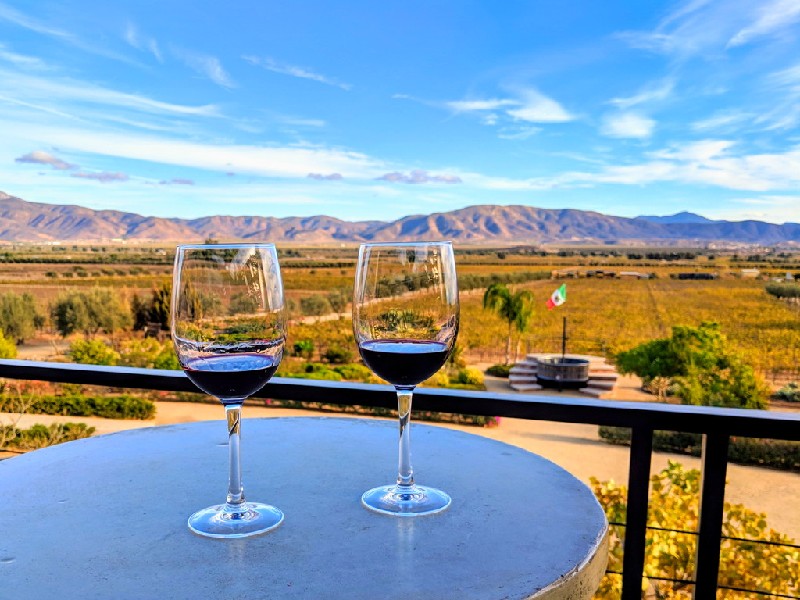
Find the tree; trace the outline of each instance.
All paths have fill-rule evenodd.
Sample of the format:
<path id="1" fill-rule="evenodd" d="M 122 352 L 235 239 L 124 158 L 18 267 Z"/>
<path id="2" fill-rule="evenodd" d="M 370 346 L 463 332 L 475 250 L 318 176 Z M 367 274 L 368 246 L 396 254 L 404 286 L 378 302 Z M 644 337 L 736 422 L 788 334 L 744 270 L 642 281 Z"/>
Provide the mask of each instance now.
<path id="1" fill-rule="evenodd" d="M 33 335 L 37 327 L 42 324 L 43 318 L 37 311 L 35 301 L 32 295 L 28 293 L 18 294 L 12 292 L 0 295 L 0 327 L 5 337 L 20 343 Z"/>
<path id="2" fill-rule="evenodd" d="M 691 599 L 692 586 L 687 580 L 693 579 L 695 569 L 696 535 L 682 532 L 698 530 L 699 517 L 700 471 L 686 470 L 679 463 L 670 461 L 665 469 L 652 477 L 648 527 L 654 528 L 647 532 L 643 590 L 656 599 Z M 762 540 L 775 544 L 795 544 L 792 539 L 767 527 L 766 514 L 753 512 L 743 505 L 726 503 L 720 548 L 719 585 L 796 596 L 800 590 L 797 570 L 800 563 L 800 550 L 791 547 L 740 541 L 741 538 Z M 600 482 L 591 477 L 591 485 L 610 522 L 625 522 L 627 490 L 613 481 Z M 624 530 L 611 529 L 608 571 L 622 571 Z M 603 579 L 595 598 L 605 600 L 617 600 L 621 595 L 612 575 Z M 750 598 L 735 591 L 718 590 L 717 599 Z M 677 581 L 660 581 L 658 577 Z"/>
<path id="3" fill-rule="evenodd" d="M 122 303 L 119 298 L 108 289 L 95 288 L 87 292 L 69 292 L 58 297 L 56 301 L 51 307 L 51 314 L 55 327 L 63 337 L 75 332 L 82 332 L 86 335 L 90 336 L 102 331 L 111 334 L 131 325 L 131 313 Z"/>
<path id="4" fill-rule="evenodd" d="M 331 305 L 329 301 L 326 297 L 319 294 L 315 294 L 300 299 L 300 303 L 301 311 L 304 315 L 321 316 L 331 312 Z"/>
<path id="5" fill-rule="evenodd" d="M 170 322 L 171 288 L 171 283 L 163 283 L 161 286 L 152 288 L 150 301 L 142 299 L 135 293 L 131 301 L 131 311 L 133 319 L 133 328 L 136 330 L 143 330 L 151 323 L 158 323 L 162 330 L 168 330 Z"/>
<path id="6" fill-rule="evenodd" d="M 495 283 L 490 285 L 484 293 L 483 302 L 484 309 L 491 310 L 508 322 L 508 334 L 505 359 L 506 364 L 510 363 L 514 327 L 521 334 L 526 330 L 533 313 L 533 294 L 527 290 L 520 290 L 513 294 L 505 284 Z"/>
<path id="7" fill-rule="evenodd" d="M 349 295 L 345 292 L 341 290 L 334 290 L 327 295 L 327 298 L 333 312 L 340 313 L 345 312 L 349 299 Z"/>
<path id="8" fill-rule="evenodd" d="M 655 380 L 666 378 L 675 383 L 676 392 L 684 404 L 745 408 L 766 408 L 770 391 L 766 384 L 743 359 L 741 355 L 732 350 L 717 323 L 704 322 L 699 327 L 681 326 L 672 327 L 672 337 L 653 340 L 617 355 L 615 364 L 621 373 L 633 373 L 641 377 L 647 387 Z"/>

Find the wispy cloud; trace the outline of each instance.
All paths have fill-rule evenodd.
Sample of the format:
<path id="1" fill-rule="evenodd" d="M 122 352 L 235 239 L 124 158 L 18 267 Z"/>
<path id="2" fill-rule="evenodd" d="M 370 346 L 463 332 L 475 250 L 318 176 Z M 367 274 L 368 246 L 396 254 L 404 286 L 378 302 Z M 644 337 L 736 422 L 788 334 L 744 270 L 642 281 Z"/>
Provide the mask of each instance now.
<path id="1" fill-rule="evenodd" d="M 29 70 L 37 70 L 41 71 L 50 69 L 49 65 L 40 59 L 36 57 L 19 54 L 11 51 L 2 43 L 0 43 L 0 60 L 13 64 L 14 66 Z"/>
<path id="2" fill-rule="evenodd" d="M 309 173 L 340 173 L 345 177 L 371 179 L 388 170 L 383 162 L 361 153 L 320 146 L 281 146 L 271 147 L 256 145 L 206 143 L 176 139 L 171 137 L 133 132 L 111 132 L 88 126 L 70 127 L 45 125 L 30 121 L 18 121 L 2 120 L 0 124 L 0 131 L 10 138 L 27 140 L 31 143 L 46 144 L 67 150 L 101 156 L 129 159 L 212 170 L 216 172 L 232 172 L 269 177 L 292 178 L 306 178 Z"/>
<path id="3" fill-rule="evenodd" d="M 219 109 L 214 105 L 195 106 L 167 103 L 144 96 L 121 92 L 89 83 L 70 79 L 40 78 L 0 69 L 0 93 L 24 102 L 48 102 L 56 100 L 60 106 L 73 102 L 124 108 L 152 114 L 179 116 L 219 116 Z"/>
<path id="4" fill-rule="evenodd" d="M 530 126 L 526 127 L 518 127 L 520 128 L 505 127 L 501 128 L 497 134 L 499 138 L 509 140 L 525 140 L 539 133 L 542 129 L 541 127 Z"/>
<path id="5" fill-rule="evenodd" d="M 278 120 L 284 124 L 290 126 L 302 127 L 321 128 L 326 126 L 325 120 L 321 119 L 302 118 L 292 117 L 282 117 Z"/>
<path id="6" fill-rule="evenodd" d="M 476 113 L 481 115 L 481 121 L 486 125 L 492 126 L 499 125 L 506 127 L 509 122 L 546 123 L 558 123 L 571 121 L 577 118 L 555 100 L 545 95 L 533 88 L 518 89 L 510 97 L 481 99 L 477 98 L 471 98 L 445 102 L 440 105 L 456 113 Z M 517 133 L 520 137 L 532 135 L 536 131 L 529 128 L 521 128 L 515 127 L 510 131 L 506 128 L 500 137 L 508 137 Z M 399 97 L 414 99 L 409 97 L 395 95 Z"/>
<path id="7" fill-rule="evenodd" d="M 800 3 L 796 0 L 773 0 L 768 2 L 764 1 L 753 4 L 759 12 L 754 22 L 738 31 L 728 42 L 728 47 L 734 47 L 746 44 L 759 37 L 772 34 L 789 27 L 800 20 Z"/>
<path id="8" fill-rule="evenodd" d="M 78 166 L 66 162 L 44 151 L 33 151 L 15 159 L 15 162 L 20 163 L 27 163 L 48 165 L 57 170 L 70 170 L 78 168 Z"/>
<path id="9" fill-rule="evenodd" d="M 169 180 L 163 180 L 159 181 L 159 185 L 194 185 L 195 181 L 191 179 L 181 178 L 173 178 Z"/>
<path id="10" fill-rule="evenodd" d="M 724 207 L 716 209 L 709 209 L 705 211 L 710 218 L 733 220 L 758 220 L 777 223 L 784 223 L 788 221 L 799 222 L 800 218 L 796 210 L 800 205 L 800 195 L 762 195 L 754 197 L 733 198 L 726 203 Z"/>
<path id="11" fill-rule="evenodd" d="M 322 174 L 320 173 L 308 173 L 307 178 L 318 180 L 327 181 L 338 181 L 343 179 L 343 176 L 339 173 Z"/>
<path id="12" fill-rule="evenodd" d="M 435 183 L 439 183 L 454 184 L 463 182 L 459 176 L 445 174 L 441 175 L 433 175 L 424 170 L 413 170 L 407 174 L 399 172 L 389 172 L 375 179 L 385 181 L 396 183 L 416 184 Z"/>
<path id="13" fill-rule="evenodd" d="M 251 55 L 245 55 L 241 58 L 253 66 L 258 66 L 272 72 L 287 75 L 298 78 L 311 80 L 348 91 L 353 88 L 351 85 L 318 73 L 308 68 L 280 62 L 270 57 L 259 57 Z"/>
<path id="14" fill-rule="evenodd" d="M 152 37 L 141 34 L 136 26 L 132 22 L 128 22 L 123 33 L 123 39 L 131 46 L 138 50 L 150 52 L 155 57 L 158 62 L 163 62 L 163 57 L 159 46 L 156 40 Z"/>
<path id="15" fill-rule="evenodd" d="M 576 118 L 557 102 L 534 89 L 528 89 L 523 91 L 521 95 L 522 99 L 519 107 L 507 111 L 508 115 L 515 119 L 535 123 L 552 123 L 573 121 Z"/>
<path id="16" fill-rule="evenodd" d="M 53 26 L 39 19 L 30 16 L 0 1 L 0 21 L 4 21 L 44 36 L 55 39 L 87 52 L 131 64 L 137 64 L 127 57 L 84 40 L 74 34 L 59 27 Z"/>
<path id="17" fill-rule="evenodd" d="M 492 111 L 503 107 L 512 106 L 518 106 L 521 102 L 511 99 L 487 99 L 483 100 L 466 100 L 450 101 L 445 103 L 446 106 L 456 112 L 486 111 L 487 110 Z M 394 97 L 401 97 L 398 94 Z"/>
<path id="18" fill-rule="evenodd" d="M 477 174 L 462 174 L 467 185 L 498 191 L 536 191 L 604 185 L 639 186 L 662 183 L 697 184 L 723 189 L 757 192 L 777 192 L 783 190 L 796 190 L 800 184 L 800 147 L 783 153 L 763 154 L 747 154 L 739 152 L 736 144 L 727 140 L 703 140 L 683 145 L 676 145 L 646 154 L 642 161 L 629 164 L 607 164 L 594 171 L 581 171 L 565 172 L 548 177 L 521 179 L 490 177 Z"/>
<path id="19" fill-rule="evenodd" d="M 727 130 L 731 130 L 744 123 L 751 122 L 756 115 L 748 112 L 727 110 L 712 114 L 710 117 L 693 122 L 691 125 L 692 130 L 699 132 Z"/>
<path id="20" fill-rule="evenodd" d="M 101 183 L 111 183 L 128 181 L 129 177 L 127 174 L 119 172 L 89 172 L 81 171 L 70 174 L 73 177 L 85 179 L 95 180 Z"/>
<path id="21" fill-rule="evenodd" d="M 628 112 L 626 113 L 614 114 L 606 115 L 601 126 L 601 133 L 606 136 L 618 138 L 647 138 L 651 136 L 656 125 L 654 120 L 642 115 L 636 113 Z"/>
<path id="22" fill-rule="evenodd" d="M 219 59 L 213 56 L 189 51 L 181 49 L 174 48 L 173 51 L 177 58 L 181 60 L 189 67 L 201 75 L 209 79 L 216 84 L 229 89 L 236 87 L 235 83 L 224 69 Z"/>
<path id="23" fill-rule="evenodd" d="M 659 102 L 665 100 L 670 97 L 674 89 L 674 81 L 671 79 L 666 79 L 653 85 L 647 86 L 636 94 L 629 97 L 619 97 L 611 99 L 609 103 L 621 109 L 628 109 L 632 107 L 653 102 Z"/>

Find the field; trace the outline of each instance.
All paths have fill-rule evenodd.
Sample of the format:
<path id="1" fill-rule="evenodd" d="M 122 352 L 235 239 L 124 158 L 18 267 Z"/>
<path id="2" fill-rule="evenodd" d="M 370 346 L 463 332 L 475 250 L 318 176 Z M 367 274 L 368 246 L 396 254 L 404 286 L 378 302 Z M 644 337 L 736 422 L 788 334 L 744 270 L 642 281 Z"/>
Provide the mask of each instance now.
<path id="1" fill-rule="evenodd" d="M 521 352 L 560 352 L 563 318 L 567 318 L 568 352 L 612 355 L 653 338 L 668 336 L 673 325 L 697 325 L 704 321 L 718 321 L 727 337 L 768 380 L 776 384 L 800 378 L 800 306 L 770 296 L 763 290 L 769 278 L 785 277 L 786 272 L 800 274 L 800 256 L 787 253 L 734 254 L 697 250 L 578 248 L 548 250 L 467 248 L 457 252 L 457 265 L 462 284 L 462 325 L 459 340 L 469 362 L 502 362 L 508 330 L 507 324 L 482 308 L 482 294 L 490 278 L 526 275 L 545 278 L 510 286 L 529 289 L 535 297 L 536 306 L 530 329 L 518 337 L 516 347 Z M 0 294 L 31 292 L 44 315 L 57 295 L 74 288 L 110 287 L 127 303 L 136 294 L 147 297 L 154 287 L 170 280 L 172 269 L 172 248 L 156 246 L 68 246 L 13 246 L 0 253 Z M 285 290 L 294 311 L 290 342 L 313 337 L 320 347 L 352 344 L 349 320 L 345 318 L 316 323 L 316 317 L 301 318 L 300 299 L 338 292 L 349 298 L 358 252 L 352 247 L 280 249 Z M 559 284 L 567 283 L 568 301 L 552 312 L 544 307 L 548 297 Z M 712 273 L 717 279 L 676 279 L 678 273 Z M 758 269 L 758 278 L 743 278 L 743 269 Z M 631 273 L 648 274 L 651 278 L 638 280 Z M 52 326 L 46 322 L 44 334 L 53 334 Z"/>

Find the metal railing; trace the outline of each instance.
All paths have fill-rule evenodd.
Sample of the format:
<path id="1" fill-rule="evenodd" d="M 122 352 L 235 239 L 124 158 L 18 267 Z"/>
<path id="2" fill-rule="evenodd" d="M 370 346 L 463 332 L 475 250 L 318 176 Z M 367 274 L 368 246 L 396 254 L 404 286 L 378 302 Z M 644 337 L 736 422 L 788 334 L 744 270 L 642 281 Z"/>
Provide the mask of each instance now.
<path id="1" fill-rule="evenodd" d="M 442 389 L 420 388 L 415 393 L 413 408 L 417 410 L 623 427 L 631 429 L 627 510 L 623 551 L 622 600 L 640 600 L 645 557 L 650 475 L 654 430 L 703 434 L 701 498 L 693 597 L 704 600 L 715 597 L 720 560 L 728 446 L 730 436 L 800 441 L 800 414 L 649 403 L 475 392 Z M 182 372 L 134 368 L 37 362 L 17 360 L 0 360 L 0 378 L 82 384 L 176 392 L 198 392 L 196 388 Z M 391 386 L 283 378 L 274 378 L 255 397 L 374 407 L 396 408 L 396 394 Z"/>

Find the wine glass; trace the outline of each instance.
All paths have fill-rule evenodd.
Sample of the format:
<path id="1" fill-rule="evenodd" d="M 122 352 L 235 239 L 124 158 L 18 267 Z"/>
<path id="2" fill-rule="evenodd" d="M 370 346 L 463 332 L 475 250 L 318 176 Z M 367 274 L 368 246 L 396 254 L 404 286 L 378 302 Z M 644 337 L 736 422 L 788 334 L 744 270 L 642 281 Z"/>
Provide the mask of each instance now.
<path id="1" fill-rule="evenodd" d="M 175 260 L 171 312 L 171 333 L 180 364 L 191 381 L 203 391 L 217 398 L 225 407 L 229 437 L 229 482 L 226 502 L 197 511 L 188 520 L 189 529 L 200 535 L 217 538 L 239 538 L 266 532 L 279 526 L 285 516 L 280 510 L 269 505 L 245 501 L 240 464 L 240 430 L 241 408 L 245 399 L 262 388 L 275 372 L 281 360 L 286 338 L 286 315 L 280 271 L 275 247 L 271 244 L 250 243 L 246 244 L 211 244 L 178 246 Z"/>
<path id="2" fill-rule="evenodd" d="M 393 385 L 397 392 L 400 435 L 398 476 L 396 484 L 381 486 L 367 491 L 361 496 L 364 507 L 377 512 L 400 516 L 418 516 L 440 512 L 450 505 L 451 499 L 446 493 L 435 488 L 419 486 L 414 482 L 410 448 L 410 415 L 414 388 L 439 370 L 453 349 L 459 328 L 459 309 L 458 288 L 453 249 L 450 242 L 413 242 L 409 243 L 368 243 L 360 246 L 355 278 L 353 309 L 353 327 L 360 354 L 367 366 L 377 375 Z"/>

